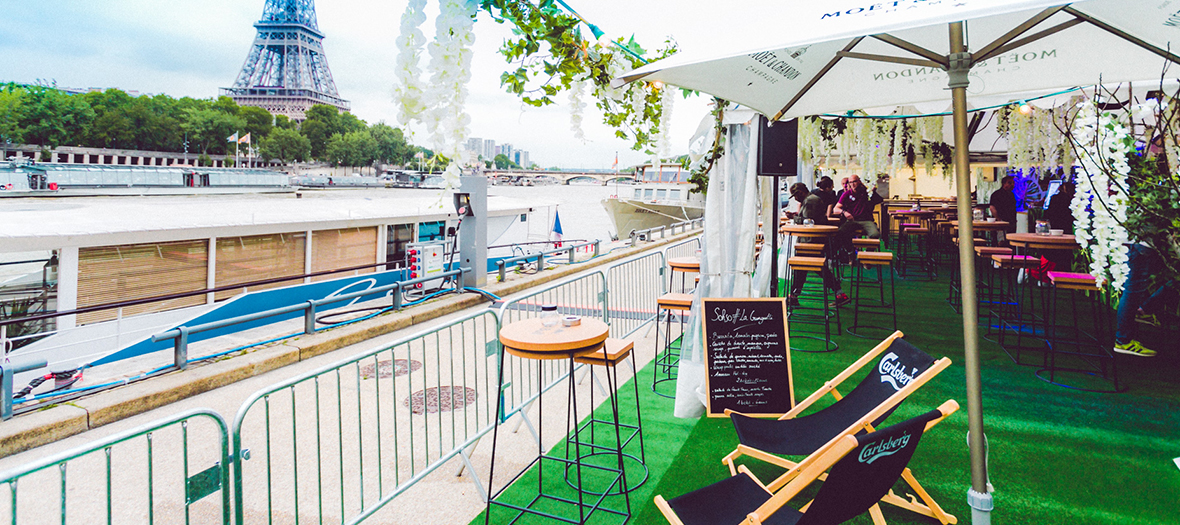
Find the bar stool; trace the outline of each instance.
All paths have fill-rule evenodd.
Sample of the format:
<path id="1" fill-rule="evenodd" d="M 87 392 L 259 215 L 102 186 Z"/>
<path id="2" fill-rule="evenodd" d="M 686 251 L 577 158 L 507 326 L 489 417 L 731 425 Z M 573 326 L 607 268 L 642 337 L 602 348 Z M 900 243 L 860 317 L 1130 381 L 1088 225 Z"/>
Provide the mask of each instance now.
<path id="1" fill-rule="evenodd" d="M 824 256 L 825 245 L 817 243 L 794 243 L 795 255 L 810 257 L 820 257 Z"/>
<path id="2" fill-rule="evenodd" d="M 658 385 L 665 382 L 675 382 L 683 333 L 684 317 L 691 308 L 693 296 L 687 293 L 670 292 L 662 295 L 657 299 L 657 321 L 661 315 L 665 316 L 665 345 L 660 347 L 660 331 L 656 329 L 655 346 L 656 352 L 654 361 L 652 391 L 658 395 L 668 398 L 674 398 L 674 394 L 663 393 L 658 390 Z M 675 343 L 671 336 L 671 323 L 674 312 L 679 319 L 681 337 L 676 338 Z"/>
<path id="3" fill-rule="evenodd" d="M 1027 350 L 1035 350 L 1041 354 L 1043 367 L 1044 349 L 1044 341 L 1036 336 L 1038 332 L 1043 333 L 1043 318 L 1036 315 L 1031 292 L 1026 299 L 1025 291 L 1032 291 L 1036 286 L 1031 284 L 1021 285 L 1018 281 L 1018 276 L 1021 270 L 1027 270 L 1039 266 L 1039 259 L 1031 256 L 1019 255 L 996 254 L 991 256 L 994 286 L 999 287 L 1002 295 L 1005 299 L 1002 304 L 993 304 L 988 313 L 989 336 L 992 327 L 996 326 L 997 342 L 1015 364 L 1036 367 L 1037 363 L 1022 363 L 1022 351 Z M 1027 333 L 1035 343 L 1035 346 L 1024 346 L 1023 341 Z M 1010 343 L 1007 336 L 1010 332 L 1015 333 L 1015 343 Z"/>
<path id="4" fill-rule="evenodd" d="M 830 322 L 835 319 L 837 326 L 837 332 L 841 331 L 839 308 L 834 308 L 832 304 L 833 297 L 829 297 L 828 287 L 823 283 L 822 272 L 827 264 L 827 259 L 823 257 L 794 256 L 788 259 L 788 264 L 792 271 L 792 281 L 796 271 L 802 272 L 803 284 L 806 288 L 808 276 L 813 274 L 819 277 L 819 286 L 822 292 L 816 293 L 813 289 L 810 293 L 804 288 L 804 293 L 800 295 L 798 305 L 789 306 L 791 310 L 788 320 L 802 324 L 822 324 L 824 337 L 821 339 L 815 335 L 796 335 L 792 340 L 799 338 L 821 341 L 824 345 L 822 350 L 813 350 L 793 347 L 790 349 L 805 352 L 830 352 L 838 349 L 838 343 L 832 340 Z M 805 297 L 812 304 L 816 298 L 822 301 L 819 307 L 803 305 Z M 789 283 L 792 288 L 794 283 Z"/>
<path id="5" fill-rule="evenodd" d="M 926 279 L 931 280 L 935 278 L 932 259 L 930 258 L 929 245 L 930 229 L 923 227 L 915 226 L 902 229 L 899 246 L 900 258 L 899 263 L 901 277 L 908 277 L 911 264 L 916 264 L 924 271 Z"/>
<path id="6" fill-rule="evenodd" d="M 977 289 L 982 292 L 976 295 L 982 305 L 989 306 L 994 303 L 1004 301 L 1001 291 L 996 285 L 991 256 L 996 255 L 1012 255 L 1014 251 L 1010 248 L 983 246 L 975 246 L 974 250 L 976 255 L 975 260 L 977 283 Z"/>
<path id="7" fill-rule="evenodd" d="M 959 239 L 957 235 L 952 235 L 952 243 L 955 248 L 955 256 L 953 260 L 951 277 L 948 283 L 948 292 L 947 301 L 956 313 L 961 313 L 961 273 L 959 265 L 957 262 L 959 258 L 958 255 Z M 978 246 L 982 246 L 986 245 L 986 240 L 981 238 L 973 238 L 973 245 Z M 952 227 L 951 232 L 957 232 L 957 229 Z"/>
<path id="8" fill-rule="evenodd" d="M 858 337 L 879 339 L 879 337 L 857 333 L 865 328 L 885 331 L 891 333 L 897 330 L 896 302 L 894 272 L 892 271 L 893 253 L 885 252 L 862 251 L 857 253 L 856 275 L 853 280 L 854 296 L 854 322 L 845 332 Z M 892 320 L 892 329 L 872 325 L 861 325 L 859 321 L 862 307 L 869 310 L 888 310 Z M 876 303 L 862 302 L 861 297 L 861 288 L 865 286 L 878 289 L 879 299 Z M 890 300 L 887 304 L 885 300 L 883 270 L 888 272 L 890 276 Z M 864 273 L 870 266 L 876 270 L 876 280 L 869 280 L 865 278 Z"/>
<path id="9" fill-rule="evenodd" d="M 647 481 L 649 473 L 647 468 L 642 429 L 642 423 L 636 365 L 633 352 L 634 341 L 608 337 L 602 350 L 576 357 L 575 363 L 591 365 L 591 374 L 596 367 L 603 367 L 608 384 L 607 388 L 613 420 L 598 419 L 592 411 L 590 418 L 579 426 L 578 431 L 567 437 L 567 456 L 570 448 L 578 450 L 578 445 L 588 447 L 591 453 L 582 455 L 583 462 L 591 456 L 609 456 L 613 460 L 621 450 L 624 463 L 635 463 L 639 468 L 624 468 L 626 481 L 620 489 L 630 492 Z M 634 424 L 622 422 L 618 393 L 618 364 L 628 358 L 632 367 L 635 402 L 634 410 L 636 418 Z M 596 429 L 603 426 L 613 429 L 614 435 L 604 436 L 608 443 L 600 443 Z M 638 457 L 625 451 L 637 437 L 638 441 Z M 589 440 L 575 443 L 580 435 L 589 434 Z M 590 390 L 591 406 L 595 406 L 593 389 Z M 569 484 L 569 466 L 565 475 Z M 617 491 L 609 494 L 614 495 L 621 493 Z"/>
<path id="10" fill-rule="evenodd" d="M 1056 385 L 1086 391 L 1112 393 L 1120 392 L 1126 388 L 1119 385 L 1115 356 L 1113 352 L 1113 338 L 1109 332 L 1108 308 L 1099 299 L 1104 293 L 1097 285 L 1094 277 L 1087 274 L 1064 272 L 1047 272 L 1052 286 L 1043 288 L 1046 311 L 1046 340 L 1047 349 L 1046 364 L 1035 373 L 1041 379 Z M 1090 303 L 1092 332 L 1087 331 L 1079 318 L 1079 294 L 1083 303 Z M 1111 388 L 1099 388 L 1088 382 L 1080 384 L 1074 383 L 1072 376 L 1058 377 L 1061 372 L 1083 374 L 1080 380 L 1097 379 L 1111 383 Z M 1068 293 L 1070 306 L 1067 324 L 1059 322 L 1059 303 L 1062 292 Z M 1070 359 L 1069 364 L 1062 364 L 1061 358 Z"/>

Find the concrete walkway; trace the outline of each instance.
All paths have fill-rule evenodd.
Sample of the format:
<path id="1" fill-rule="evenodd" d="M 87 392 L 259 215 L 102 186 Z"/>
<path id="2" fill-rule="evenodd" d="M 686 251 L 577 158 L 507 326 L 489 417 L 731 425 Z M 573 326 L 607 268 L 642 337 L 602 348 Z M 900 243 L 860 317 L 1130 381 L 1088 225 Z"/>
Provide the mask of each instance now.
<path id="1" fill-rule="evenodd" d="M 451 342 L 435 340 L 389 349 L 391 343 L 487 309 L 488 303 L 478 295 L 463 295 L 250 351 L 244 355 L 202 365 L 105 392 L 0 423 L 0 473 L 190 409 L 207 408 L 223 416 L 231 426 L 236 413 L 255 392 L 366 351 L 381 349 L 370 361 L 359 362 L 332 377 L 292 387 L 260 402 L 243 421 L 243 446 L 251 449 L 251 460 L 244 462 L 246 522 L 345 522 L 435 459 L 463 441 L 459 437 L 494 410 L 487 379 L 480 380 L 478 364 L 446 379 L 447 384 L 476 386 L 479 408 L 457 418 L 443 410 L 432 412 L 427 391 L 425 406 L 411 405 L 413 392 L 432 385 L 444 385 L 443 369 L 431 365 L 451 358 L 439 353 Z M 141 438 L 69 463 L 67 476 L 56 467 L 22 480 L 18 492 L 19 523 L 58 522 L 63 511 L 73 522 L 104 518 L 109 507 L 115 522 L 175 522 L 212 523 L 221 521 L 220 491 L 185 508 L 184 480 L 218 462 L 220 432 L 211 418 L 197 418 L 181 429 L 179 425 L 155 433 L 150 441 Z M 468 471 L 456 476 L 463 464 L 457 457 L 424 478 L 379 511 L 365 523 L 467 523 L 485 507 Z M 596 260 L 486 286 L 487 290 L 507 299 L 530 292 L 544 283 L 604 268 L 609 264 L 698 235 L 699 230 L 611 253 Z M 537 453 L 537 443 L 518 415 L 502 426 L 497 452 L 497 472 L 516 471 Z M 544 396 L 544 449 L 559 441 L 565 432 L 566 388 L 556 387 Z M 474 445 L 470 457 L 480 481 L 486 485 L 491 434 Z M 638 369 L 651 360 L 654 331 L 643 329 L 634 336 Z M 477 320 L 460 326 L 444 337 L 475 341 L 484 329 Z M 578 391 L 578 418 L 589 413 L 592 381 L 583 375 Z M 8 521 L 13 496 L 0 487 L 0 521 Z M 416 360 L 423 372 L 399 380 L 396 368 L 414 369 Z M 533 377 L 537 368 L 521 368 L 515 380 Z M 67 507 L 58 502 L 63 485 L 69 495 Z M 535 403 L 527 412 L 532 422 L 539 420 Z M 630 378 L 630 367 L 622 367 L 620 384 Z M 466 400 L 462 391 L 456 391 L 455 407 Z M 296 422 L 291 413 L 316 415 Z M 286 426 L 292 431 L 286 438 L 278 432 Z M 396 427 L 397 444 L 387 429 Z M 418 443 L 401 442 L 416 434 Z M 285 464 L 276 458 L 284 454 L 291 458 Z M 508 478 L 498 473 L 497 486 Z M 105 489 L 109 470 L 112 489 Z M 369 403 L 369 398 L 393 400 Z"/>

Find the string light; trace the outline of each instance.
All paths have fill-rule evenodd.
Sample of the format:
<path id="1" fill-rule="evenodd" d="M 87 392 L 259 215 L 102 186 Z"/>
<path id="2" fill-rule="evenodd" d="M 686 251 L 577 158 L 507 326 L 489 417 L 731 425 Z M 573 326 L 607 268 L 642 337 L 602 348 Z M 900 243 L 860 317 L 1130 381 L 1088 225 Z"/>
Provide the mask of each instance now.
<path id="1" fill-rule="evenodd" d="M 1018 110 L 1021 114 L 1025 115 L 1029 115 L 1033 112 L 1034 108 L 1026 101 L 1021 101 L 1018 106 Z"/>

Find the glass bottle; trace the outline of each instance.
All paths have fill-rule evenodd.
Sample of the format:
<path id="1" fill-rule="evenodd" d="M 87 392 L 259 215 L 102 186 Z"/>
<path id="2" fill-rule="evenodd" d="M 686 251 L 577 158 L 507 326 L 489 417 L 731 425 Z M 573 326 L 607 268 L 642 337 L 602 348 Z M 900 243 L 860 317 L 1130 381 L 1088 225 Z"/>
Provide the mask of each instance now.
<path id="1" fill-rule="evenodd" d="M 560 320 L 556 305 L 543 305 L 541 311 L 540 317 L 542 325 L 546 327 L 556 327 Z"/>

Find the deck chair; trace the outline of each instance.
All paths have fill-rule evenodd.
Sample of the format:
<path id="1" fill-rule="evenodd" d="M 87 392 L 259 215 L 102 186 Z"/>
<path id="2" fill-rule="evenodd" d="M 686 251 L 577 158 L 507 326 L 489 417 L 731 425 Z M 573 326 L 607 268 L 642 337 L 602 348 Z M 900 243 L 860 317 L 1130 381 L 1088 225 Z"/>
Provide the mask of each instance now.
<path id="1" fill-rule="evenodd" d="M 884 519 L 878 503 L 899 479 L 909 475 L 908 464 L 924 432 L 958 409 L 958 403 L 949 399 L 935 410 L 886 428 L 857 436 L 845 435 L 777 492 L 770 491 L 742 465 L 739 474 L 685 495 L 668 500 L 656 495 L 655 503 L 671 525 L 833 525 L 841 523 L 868 511 L 876 525 L 884 524 Z M 826 471 L 826 479 L 813 500 L 797 510 L 785 505 L 811 483 L 824 477 Z"/>
<path id="2" fill-rule="evenodd" d="M 809 464 L 846 436 L 872 430 L 895 410 L 903 400 L 951 364 L 948 358 L 936 360 L 904 340 L 899 330 L 887 338 L 777 420 L 753 418 L 734 412 L 729 412 L 739 439 L 739 446 L 722 460 L 734 476 L 738 473 L 736 459 L 748 456 L 788 469 L 785 473 L 767 485 L 770 490 L 777 491 Z M 956 518 L 948 514 L 930 497 L 916 480 L 906 479 L 913 491 L 921 500 L 903 498 L 891 492 L 885 496 L 884 501 L 936 519 L 945 524 L 956 523 Z M 839 388 L 847 380 L 871 362 L 875 365 L 868 375 L 844 395 Z M 802 417 L 802 412 L 830 393 L 837 400 L 834 404 Z M 781 456 L 806 456 L 797 463 Z"/>

